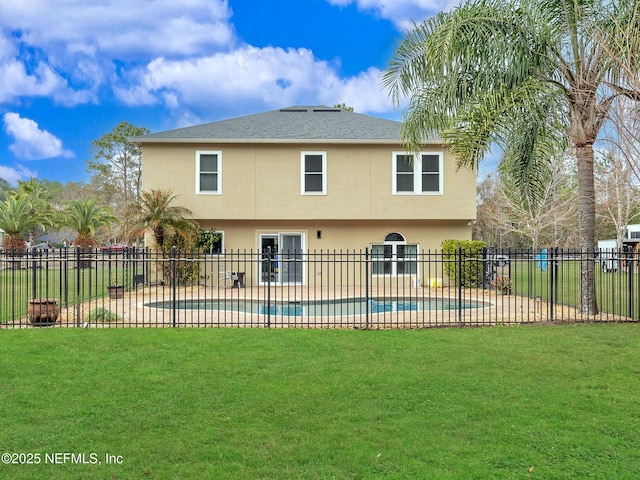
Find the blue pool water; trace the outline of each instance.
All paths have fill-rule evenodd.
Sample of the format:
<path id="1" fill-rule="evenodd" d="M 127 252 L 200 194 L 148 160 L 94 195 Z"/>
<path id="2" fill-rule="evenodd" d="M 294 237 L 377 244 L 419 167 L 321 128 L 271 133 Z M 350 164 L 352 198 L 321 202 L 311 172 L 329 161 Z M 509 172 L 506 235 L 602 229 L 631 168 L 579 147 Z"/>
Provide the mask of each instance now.
<path id="1" fill-rule="evenodd" d="M 458 310 L 458 302 L 454 300 L 442 299 L 403 299 L 389 300 L 354 298 L 356 299 L 335 300 L 284 302 L 273 301 L 269 304 L 264 300 L 177 300 L 174 308 L 179 310 L 206 310 L 233 311 L 251 314 L 284 316 L 309 317 L 359 315 L 364 315 L 368 312 L 372 314 L 392 312 L 400 312 L 442 310 Z M 148 308 L 170 309 L 174 307 L 171 301 L 145 303 Z M 470 309 L 480 307 L 482 303 L 472 302 L 462 302 L 461 309 Z"/>

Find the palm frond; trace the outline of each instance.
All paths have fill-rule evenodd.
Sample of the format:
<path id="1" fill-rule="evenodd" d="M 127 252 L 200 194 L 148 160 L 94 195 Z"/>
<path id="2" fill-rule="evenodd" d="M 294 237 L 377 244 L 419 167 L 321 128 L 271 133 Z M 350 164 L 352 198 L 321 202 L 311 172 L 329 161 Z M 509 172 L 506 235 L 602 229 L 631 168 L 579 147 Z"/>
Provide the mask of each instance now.
<path id="1" fill-rule="evenodd" d="M 390 96 L 397 102 L 401 96 L 410 95 L 410 103 L 404 113 L 402 135 L 408 147 L 415 150 L 428 139 L 438 134 L 451 143 L 458 131 L 470 145 L 470 130 L 478 132 L 471 151 L 466 154 L 462 163 L 473 165 L 478 161 L 494 139 L 493 130 L 496 120 L 490 117 L 513 103 L 510 92 L 550 69 L 546 57 L 536 54 L 544 49 L 547 41 L 531 24 L 531 17 L 508 2 L 486 0 L 467 3 L 449 13 L 442 13 L 416 27 L 399 47 L 384 76 L 383 83 L 389 90 Z M 468 128 L 469 122 L 475 128 Z"/>
<path id="2" fill-rule="evenodd" d="M 162 249 L 166 233 L 175 233 L 182 236 L 188 235 L 196 229 L 197 224 L 187 217 L 193 214 L 188 208 L 173 204 L 178 197 L 171 191 L 163 190 L 142 191 L 140 205 L 133 205 L 128 209 L 131 217 L 131 223 L 126 234 L 129 239 L 141 236 L 148 231 L 152 232 L 157 245 Z"/>

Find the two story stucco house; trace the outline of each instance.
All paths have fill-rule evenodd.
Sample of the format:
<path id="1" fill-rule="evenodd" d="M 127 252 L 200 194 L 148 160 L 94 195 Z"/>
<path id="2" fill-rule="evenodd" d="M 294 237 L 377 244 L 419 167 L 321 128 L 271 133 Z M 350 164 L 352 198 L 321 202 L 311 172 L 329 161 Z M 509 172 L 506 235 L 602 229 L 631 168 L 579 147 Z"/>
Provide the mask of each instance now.
<path id="1" fill-rule="evenodd" d="M 283 255 L 292 252 L 370 249 L 374 254 L 390 258 L 385 264 L 386 274 L 406 275 L 400 260 L 422 250 L 439 249 L 444 239 L 471 239 L 471 223 L 476 217 L 476 176 L 474 171 L 458 167 L 451 153 L 437 139 L 426 145 L 416 154 L 406 151 L 401 140 L 399 122 L 323 106 L 295 106 L 252 115 L 151 134 L 133 139 L 142 149 L 143 190 L 168 189 L 178 195 L 177 203 L 190 209 L 194 218 L 204 229 L 214 229 L 222 234 L 219 255 L 226 250 L 260 252 L 268 248 Z"/>

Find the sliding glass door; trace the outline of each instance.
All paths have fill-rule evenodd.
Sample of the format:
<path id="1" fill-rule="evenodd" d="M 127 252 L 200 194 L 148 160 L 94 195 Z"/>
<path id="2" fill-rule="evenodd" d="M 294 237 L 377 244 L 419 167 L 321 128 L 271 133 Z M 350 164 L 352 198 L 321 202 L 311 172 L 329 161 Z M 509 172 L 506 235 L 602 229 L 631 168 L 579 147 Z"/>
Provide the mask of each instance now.
<path id="1" fill-rule="evenodd" d="M 268 282 L 279 285 L 302 285 L 304 280 L 303 243 L 303 233 L 275 233 L 273 234 L 260 234 L 260 247 L 262 254 L 261 268 L 260 277 L 263 284 Z"/>

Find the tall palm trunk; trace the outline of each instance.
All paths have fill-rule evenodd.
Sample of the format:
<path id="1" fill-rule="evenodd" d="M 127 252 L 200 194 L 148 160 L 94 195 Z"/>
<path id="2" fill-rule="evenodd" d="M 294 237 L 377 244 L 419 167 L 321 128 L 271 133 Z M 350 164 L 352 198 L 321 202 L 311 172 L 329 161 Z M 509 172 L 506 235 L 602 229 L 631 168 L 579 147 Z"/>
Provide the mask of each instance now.
<path id="1" fill-rule="evenodd" d="M 580 246 L 582 252 L 580 274 L 580 306 L 582 314 L 591 315 L 596 315 L 598 310 L 595 293 L 595 261 L 590 261 L 596 243 L 595 234 L 595 198 L 594 175 L 594 155 L 592 143 L 588 143 L 575 147 L 576 154 L 578 175 L 578 207 Z"/>
<path id="2" fill-rule="evenodd" d="M 586 88 L 587 82 L 578 82 L 570 96 L 568 136 L 576 155 L 578 178 L 578 222 L 581 255 L 580 270 L 580 310 L 583 315 L 596 315 L 598 311 L 595 292 L 595 262 L 590 260 L 593 255 L 596 244 L 595 227 L 595 201 L 594 156 L 593 145 L 598 135 L 599 130 L 609 107 L 607 103 L 598 104 L 595 88 Z"/>
<path id="3" fill-rule="evenodd" d="M 159 225 L 153 228 L 154 239 L 156 243 L 156 246 L 161 250 L 163 249 L 164 243 L 164 228 Z"/>

